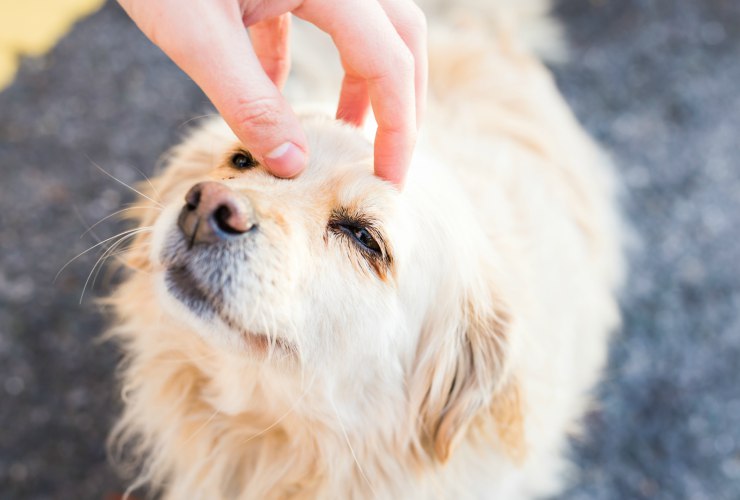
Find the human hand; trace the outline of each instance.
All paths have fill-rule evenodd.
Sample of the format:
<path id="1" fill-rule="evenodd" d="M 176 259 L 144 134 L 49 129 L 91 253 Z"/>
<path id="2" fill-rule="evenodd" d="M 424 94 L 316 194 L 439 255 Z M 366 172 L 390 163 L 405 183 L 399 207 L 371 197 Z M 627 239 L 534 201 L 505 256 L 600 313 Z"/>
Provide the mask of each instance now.
<path id="1" fill-rule="evenodd" d="M 279 90 L 286 81 L 290 66 L 289 43 L 291 13 L 315 25 L 330 35 L 338 49 L 345 72 L 336 117 L 360 126 L 371 105 L 378 124 L 375 142 L 375 174 L 402 187 L 416 138 L 417 131 L 424 109 L 427 81 L 426 29 L 424 16 L 411 0 L 118 0 L 122 6 L 143 32 L 200 86 L 244 145 L 276 176 L 291 177 L 303 171 L 308 155 L 306 139 L 297 119 Z"/>

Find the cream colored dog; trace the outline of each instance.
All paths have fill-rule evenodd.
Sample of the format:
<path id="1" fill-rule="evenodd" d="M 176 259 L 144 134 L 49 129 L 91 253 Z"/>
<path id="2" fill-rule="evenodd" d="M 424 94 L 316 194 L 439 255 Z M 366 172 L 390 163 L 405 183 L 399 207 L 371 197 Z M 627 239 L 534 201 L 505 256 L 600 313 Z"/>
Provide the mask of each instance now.
<path id="1" fill-rule="evenodd" d="M 112 333 L 127 354 L 122 370 L 125 411 L 112 438 L 140 467 L 137 485 L 145 483 L 172 499 L 353 498 L 491 498 L 511 500 L 556 492 L 563 483 L 567 437 L 589 405 L 589 394 L 604 363 L 609 333 L 619 322 L 614 293 L 621 274 L 618 226 L 609 165 L 569 112 L 546 69 L 532 54 L 529 41 L 546 42 L 551 31 L 537 1 L 456 2 L 458 13 L 430 10 L 431 97 L 423 137 L 402 192 L 372 175 L 372 145 L 360 131 L 320 115 L 303 116 L 311 152 L 309 168 L 294 180 L 277 179 L 266 173 L 220 119 L 208 122 L 175 149 L 163 174 L 154 180 L 148 195 L 157 201 L 140 221 L 142 230 L 127 259 L 135 270 L 111 299 L 119 320 Z"/>

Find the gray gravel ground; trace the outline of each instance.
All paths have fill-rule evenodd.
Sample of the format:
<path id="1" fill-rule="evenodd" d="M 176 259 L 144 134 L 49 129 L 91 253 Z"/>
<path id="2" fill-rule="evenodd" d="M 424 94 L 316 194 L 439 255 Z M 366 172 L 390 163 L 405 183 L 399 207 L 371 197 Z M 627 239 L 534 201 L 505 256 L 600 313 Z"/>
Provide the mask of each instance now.
<path id="1" fill-rule="evenodd" d="M 588 419 L 585 437 L 574 445 L 576 475 L 563 499 L 740 499 L 740 392 L 736 367 L 740 362 L 740 243 L 736 234 L 740 216 L 740 4 L 734 0 L 566 0 L 558 9 L 572 37 L 573 58 L 555 70 L 563 91 L 585 125 L 614 154 L 627 190 L 625 205 L 641 243 L 632 258 L 633 271 L 623 301 L 626 326 L 614 343 L 607 379 L 600 389 L 602 405 Z M 94 342 L 105 323 L 91 297 L 103 295 L 115 278 L 102 274 L 80 306 L 80 293 L 96 258 L 93 251 L 70 264 L 54 283 L 54 276 L 67 260 L 122 226 L 110 223 L 80 238 L 85 228 L 133 197 L 91 165 L 93 161 L 127 182 L 141 178 L 135 167 L 150 173 L 160 154 L 180 137 L 188 120 L 211 109 L 198 89 L 142 37 L 116 5 L 112 4 L 80 24 L 46 57 L 25 62 L 15 83 L 0 94 L 0 490 L 0 499 L 98 499 L 122 486 L 105 461 L 104 439 L 119 405 L 113 378 L 117 355 L 111 346 Z"/>

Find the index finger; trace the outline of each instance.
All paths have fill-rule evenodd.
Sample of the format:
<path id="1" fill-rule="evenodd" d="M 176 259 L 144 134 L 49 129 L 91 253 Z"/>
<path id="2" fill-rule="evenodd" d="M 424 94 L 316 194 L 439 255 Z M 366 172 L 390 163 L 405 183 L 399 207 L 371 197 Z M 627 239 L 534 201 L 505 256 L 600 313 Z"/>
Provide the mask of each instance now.
<path id="1" fill-rule="evenodd" d="M 330 35 L 338 49 L 347 72 L 366 81 L 371 104 L 378 126 L 375 141 L 375 174 L 401 187 L 410 162 L 417 135 L 415 100 L 414 58 L 380 5 L 366 0 L 347 0 L 340 2 L 321 0 L 306 0 L 294 13 L 315 25 Z"/>

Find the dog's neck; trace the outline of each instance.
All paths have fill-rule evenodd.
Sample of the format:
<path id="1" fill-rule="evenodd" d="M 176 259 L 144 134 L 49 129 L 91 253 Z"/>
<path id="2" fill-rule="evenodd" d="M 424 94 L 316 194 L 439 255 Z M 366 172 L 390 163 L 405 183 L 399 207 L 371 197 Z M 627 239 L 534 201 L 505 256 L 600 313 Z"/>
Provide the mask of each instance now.
<path id="1" fill-rule="evenodd" d="M 373 401 L 373 395 L 353 398 L 366 404 L 350 406 L 309 376 L 297 381 L 265 364 L 230 355 L 219 355 L 193 332 L 182 330 L 161 319 L 144 318 L 139 314 L 130 317 L 115 333 L 131 342 L 126 391 L 126 412 L 113 438 L 121 444 L 142 443 L 133 450 L 146 462 L 143 475 L 154 484 L 166 485 L 168 498 L 197 497 L 193 492 L 221 491 L 224 498 L 322 497 L 322 492 L 344 491 L 351 498 L 384 485 L 400 487 L 414 477 L 426 459 L 413 442 L 413 422 L 401 415 L 387 415 L 388 409 L 404 406 Z M 135 294 L 135 278 L 119 292 Z M 400 458 L 389 462 L 388 456 Z"/>

